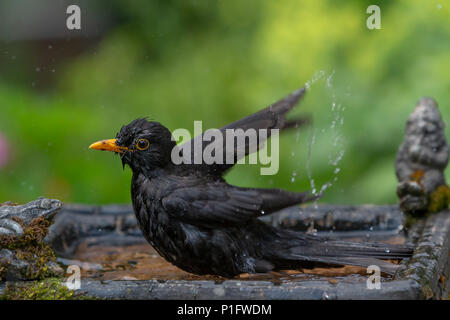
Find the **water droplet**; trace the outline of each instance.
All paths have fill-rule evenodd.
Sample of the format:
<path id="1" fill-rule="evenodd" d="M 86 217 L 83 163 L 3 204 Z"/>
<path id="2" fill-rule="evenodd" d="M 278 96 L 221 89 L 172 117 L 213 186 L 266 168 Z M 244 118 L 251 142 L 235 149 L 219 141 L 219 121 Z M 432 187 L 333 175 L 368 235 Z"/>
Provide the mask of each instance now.
<path id="1" fill-rule="evenodd" d="M 322 186 L 320 190 L 319 194 L 323 194 L 326 190 L 327 189 L 332 185 L 330 182 L 328 182 L 323 185 Z"/>
<path id="2" fill-rule="evenodd" d="M 340 126 L 342 126 L 344 118 L 342 113 L 345 108 L 339 101 L 332 82 L 334 78 L 335 71 L 329 74 L 322 70 L 318 70 L 314 75 L 311 80 L 307 82 L 306 86 L 309 88 L 316 82 L 320 80 L 324 80 L 326 89 L 329 90 L 332 99 L 330 104 L 331 110 L 330 111 L 331 118 L 328 126 L 320 128 L 312 128 L 308 138 L 308 149 L 306 163 L 307 171 L 307 175 L 310 182 L 310 189 L 315 196 L 318 192 L 322 193 L 328 188 L 332 186 L 332 181 L 336 182 L 338 180 L 336 176 L 341 170 L 341 168 L 333 168 L 331 172 L 335 173 L 330 177 L 330 181 L 325 183 L 324 185 L 316 185 L 317 182 L 313 180 L 312 167 L 312 147 L 315 143 L 316 139 L 320 139 L 321 143 L 327 139 L 334 149 L 328 156 L 330 165 L 337 167 L 344 155 L 345 150 L 341 150 L 342 135 L 339 131 Z M 351 89 L 347 88 L 347 92 Z M 317 199 L 314 203 L 317 204 Z"/>

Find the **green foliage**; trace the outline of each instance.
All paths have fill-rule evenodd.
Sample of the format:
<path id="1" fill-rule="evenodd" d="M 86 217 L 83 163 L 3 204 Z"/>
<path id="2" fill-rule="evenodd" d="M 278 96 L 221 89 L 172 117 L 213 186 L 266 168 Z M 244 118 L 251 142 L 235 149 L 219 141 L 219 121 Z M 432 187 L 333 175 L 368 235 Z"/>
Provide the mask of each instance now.
<path id="1" fill-rule="evenodd" d="M 59 70 L 56 90 L 46 94 L 33 91 L 26 80 L 21 87 L 0 80 L 0 132 L 7 136 L 13 148 L 13 161 L 8 167 L 0 170 L 0 200 L 27 201 L 40 195 L 58 198 L 64 201 L 94 203 L 129 202 L 130 171 L 121 172 L 120 160 L 108 153 L 95 152 L 87 149 L 90 143 L 100 139 L 114 137 L 120 126 L 138 117 L 147 116 L 163 123 L 171 130 L 182 127 L 193 130 L 193 120 L 203 120 L 204 128 L 221 126 L 258 110 L 303 85 L 322 70 L 324 75 L 314 83 L 295 114 L 310 113 L 314 120 L 313 128 L 285 134 L 280 140 L 280 172 L 275 176 L 260 176 L 258 166 L 238 166 L 227 175 L 228 181 L 240 185 L 301 190 L 311 188 L 307 174 L 308 144 L 314 131 L 316 136 L 309 163 L 316 187 L 332 182 L 322 201 L 336 203 L 389 203 L 396 202 L 394 164 L 395 153 L 403 138 L 405 121 L 421 96 L 431 96 L 438 101 L 444 120 L 450 115 L 450 7 L 445 3 L 421 0 L 377 1 L 381 8 L 382 30 L 368 30 L 365 26 L 369 1 L 305 1 L 294 0 L 272 1 L 174 1 L 111 1 L 110 8 L 120 23 L 113 27 L 96 49 L 68 62 Z M 337 166 L 329 165 L 330 157 L 335 160 L 341 150 L 346 152 Z M 340 112 L 332 111 L 332 103 L 346 109 Z M 332 121 L 338 119 L 338 123 L 332 128 Z"/>

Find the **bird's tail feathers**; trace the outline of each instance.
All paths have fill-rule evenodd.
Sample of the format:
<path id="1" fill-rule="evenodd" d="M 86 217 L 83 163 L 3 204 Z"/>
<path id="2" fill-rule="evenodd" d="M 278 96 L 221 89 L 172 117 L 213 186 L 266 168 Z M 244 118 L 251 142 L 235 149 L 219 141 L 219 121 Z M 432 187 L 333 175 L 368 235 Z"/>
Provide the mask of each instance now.
<path id="1" fill-rule="evenodd" d="M 402 259 L 410 257 L 413 250 L 411 247 L 395 245 L 375 243 L 363 243 L 329 240 L 322 240 L 318 241 L 320 238 L 312 240 L 311 238 L 318 238 L 313 236 L 306 241 L 311 243 L 290 248 L 288 254 L 292 260 L 314 262 L 337 265 L 351 265 L 365 267 L 373 265 L 380 267 L 381 272 L 392 275 L 396 272 L 399 266 L 392 263 L 380 259 Z"/>

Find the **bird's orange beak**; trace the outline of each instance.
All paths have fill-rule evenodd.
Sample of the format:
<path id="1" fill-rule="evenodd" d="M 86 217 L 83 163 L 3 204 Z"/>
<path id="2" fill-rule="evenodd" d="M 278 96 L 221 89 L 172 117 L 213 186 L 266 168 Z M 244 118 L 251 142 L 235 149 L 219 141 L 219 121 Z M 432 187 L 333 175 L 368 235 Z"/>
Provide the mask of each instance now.
<path id="1" fill-rule="evenodd" d="M 116 143 L 117 139 L 108 139 L 106 140 L 102 140 L 94 143 L 89 146 L 90 149 L 115 152 L 119 153 L 123 153 L 130 150 L 126 147 L 116 145 Z"/>

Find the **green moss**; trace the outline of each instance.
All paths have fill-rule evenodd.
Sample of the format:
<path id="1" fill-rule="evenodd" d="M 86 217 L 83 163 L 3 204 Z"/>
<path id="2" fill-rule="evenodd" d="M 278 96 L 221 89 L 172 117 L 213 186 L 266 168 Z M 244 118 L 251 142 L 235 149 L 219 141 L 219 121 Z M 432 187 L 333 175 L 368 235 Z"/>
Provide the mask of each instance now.
<path id="1" fill-rule="evenodd" d="M 30 263 L 26 271 L 25 275 L 27 279 L 42 279 L 48 277 L 56 276 L 53 271 L 48 268 L 48 262 L 56 262 L 56 258 L 52 249 L 47 245 L 41 245 L 43 246 L 27 248 L 27 250 L 20 250 L 20 249 L 16 251 L 16 257 L 20 259 L 28 261 Z"/>
<path id="2" fill-rule="evenodd" d="M 14 283 L 8 283 L 3 293 L 0 297 L 0 300 L 80 300 L 95 299 L 94 297 L 90 297 L 70 290 L 64 285 L 61 279 L 53 278 L 49 278 L 41 281 L 33 281 Z"/>
<path id="3" fill-rule="evenodd" d="M 47 220 L 41 217 L 35 219 L 31 221 L 29 225 L 25 225 L 20 219 L 13 217 L 12 219 L 21 225 L 24 231 L 23 235 L 17 236 L 18 235 L 6 236 L 0 236 L 0 247 L 7 248 L 13 250 L 19 248 L 23 248 L 27 247 L 41 244 L 48 232 L 48 228 L 50 227 L 51 223 Z"/>
<path id="4" fill-rule="evenodd" d="M 416 223 L 418 219 L 409 214 L 407 214 L 405 218 L 405 226 L 406 228 L 410 228 Z"/>
<path id="5" fill-rule="evenodd" d="M 435 213 L 447 209 L 450 203 L 450 188 L 445 185 L 441 185 L 433 192 L 428 196 L 428 207 L 426 211 L 414 213 L 409 213 L 406 217 L 406 227 L 410 227 L 418 221 L 418 217 L 425 218 L 429 217 L 433 213 Z"/>
<path id="6" fill-rule="evenodd" d="M 439 187 L 430 195 L 430 200 L 428 210 L 430 212 L 437 212 L 445 209 L 449 207 L 448 206 L 450 201 L 450 189 L 447 185 L 443 185 Z"/>
<path id="7" fill-rule="evenodd" d="M 52 262 L 56 263 L 56 257 L 49 245 L 43 243 L 43 240 L 47 234 L 51 222 L 43 218 L 35 218 L 27 227 L 19 218 L 14 220 L 23 226 L 24 233 L 19 236 L 0 236 L 0 247 L 9 249 L 14 252 L 17 259 L 28 261 L 28 267 L 23 273 L 23 277 L 27 279 L 41 279 L 58 275 L 48 268 L 48 264 Z M 8 270 L 8 265 L 5 261 L 3 264 L 0 264 L 0 282 Z"/>
<path id="8" fill-rule="evenodd" d="M 422 292 L 425 298 L 425 299 L 429 300 L 433 298 L 434 296 L 434 295 L 433 291 L 429 285 L 423 285 L 422 288 Z"/>

